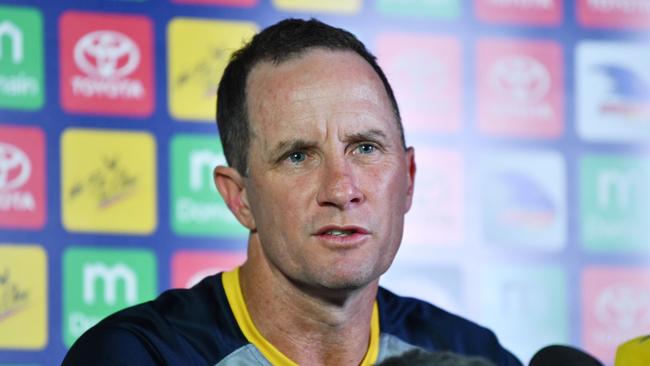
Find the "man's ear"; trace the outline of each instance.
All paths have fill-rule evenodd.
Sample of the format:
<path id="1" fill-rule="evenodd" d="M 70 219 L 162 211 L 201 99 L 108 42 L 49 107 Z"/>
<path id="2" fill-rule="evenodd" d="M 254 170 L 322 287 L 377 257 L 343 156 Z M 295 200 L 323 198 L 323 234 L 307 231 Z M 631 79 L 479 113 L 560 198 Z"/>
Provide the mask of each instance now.
<path id="1" fill-rule="evenodd" d="M 405 155 L 407 172 L 407 185 L 405 213 L 409 211 L 411 207 L 413 198 L 415 177 L 416 171 L 415 157 L 414 147 L 407 148 Z"/>
<path id="2" fill-rule="evenodd" d="M 220 166 L 216 166 L 213 172 L 213 176 L 215 184 L 218 190 L 228 207 L 240 223 L 250 230 L 256 230 L 255 221 L 251 212 L 243 177 L 240 174 L 236 169 L 230 167 Z"/>

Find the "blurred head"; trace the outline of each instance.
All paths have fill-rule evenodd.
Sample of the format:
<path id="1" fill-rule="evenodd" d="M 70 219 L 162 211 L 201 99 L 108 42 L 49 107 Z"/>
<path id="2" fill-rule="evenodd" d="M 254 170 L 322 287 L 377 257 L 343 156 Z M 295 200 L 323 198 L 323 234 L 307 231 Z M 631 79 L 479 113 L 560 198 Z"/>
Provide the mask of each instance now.
<path id="1" fill-rule="evenodd" d="M 379 366 L 495 366 L 492 362 L 482 357 L 474 357 L 461 355 L 450 352 L 428 352 L 418 348 L 417 348 L 403 354 L 389 358 L 376 365 Z"/>

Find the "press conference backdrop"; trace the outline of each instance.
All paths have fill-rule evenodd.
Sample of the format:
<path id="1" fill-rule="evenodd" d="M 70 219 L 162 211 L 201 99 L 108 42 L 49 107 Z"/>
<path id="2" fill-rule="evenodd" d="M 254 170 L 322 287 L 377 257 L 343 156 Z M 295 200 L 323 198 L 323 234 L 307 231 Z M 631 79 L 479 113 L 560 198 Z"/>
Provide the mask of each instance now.
<path id="1" fill-rule="evenodd" d="M 402 112 L 408 144 L 415 146 L 418 169 L 414 205 L 408 216 L 402 250 L 382 284 L 399 293 L 423 298 L 493 328 L 505 345 L 526 362 L 536 350 L 550 343 L 569 343 L 611 363 L 617 343 L 650 331 L 650 1 L 646 0 L 328 0 L 92 0 L 0 1 L 0 365 L 55 365 L 78 336 L 110 312 L 150 299 L 167 288 L 189 286 L 202 277 L 244 261 L 246 234 L 229 212 L 210 181 L 212 166 L 225 162 L 213 118 L 217 82 L 231 52 L 260 29 L 286 17 L 314 17 L 353 31 L 376 53 L 394 87 Z"/>

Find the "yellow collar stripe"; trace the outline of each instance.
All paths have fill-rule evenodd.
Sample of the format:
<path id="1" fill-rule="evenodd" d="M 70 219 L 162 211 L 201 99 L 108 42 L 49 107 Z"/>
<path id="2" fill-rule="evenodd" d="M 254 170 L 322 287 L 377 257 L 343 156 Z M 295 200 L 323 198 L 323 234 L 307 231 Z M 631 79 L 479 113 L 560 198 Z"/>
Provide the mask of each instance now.
<path id="1" fill-rule="evenodd" d="M 297 364 L 284 355 L 262 336 L 255 326 L 248 312 L 241 290 L 239 279 L 239 268 L 222 274 L 222 281 L 228 302 L 238 324 L 247 340 L 257 348 L 271 364 L 292 366 Z M 375 364 L 379 351 L 379 316 L 377 302 L 374 303 L 371 324 L 370 344 L 367 352 L 361 364 L 363 366 L 369 366 Z"/>
<path id="2" fill-rule="evenodd" d="M 380 334 L 378 305 L 376 301 L 374 302 L 371 320 L 370 336 L 370 340 L 368 349 L 366 354 L 360 366 L 370 366 L 376 363 L 379 352 L 379 338 Z"/>
<path id="3" fill-rule="evenodd" d="M 298 364 L 292 361 L 278 350 L 259 333 L 252 320 L 247 310 L 241 290 L 239 279 L 239 267 L 231 271 L 223 273 L 222 278 L 223 285 L 230 307 L 241 330 L 248 341 L 258 348 L 258 349 L 271 364 L 276 365 L 282 365 L 293 366 Z"/>

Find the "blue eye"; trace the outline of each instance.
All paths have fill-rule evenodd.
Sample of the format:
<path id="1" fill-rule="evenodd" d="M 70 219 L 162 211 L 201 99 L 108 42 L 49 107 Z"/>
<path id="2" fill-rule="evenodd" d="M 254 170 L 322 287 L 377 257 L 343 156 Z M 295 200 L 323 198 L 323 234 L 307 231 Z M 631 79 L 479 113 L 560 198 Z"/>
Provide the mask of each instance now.
<path id="1" fill-rule="evenodd" d="M 362 144 L 357 147 L 357 151 L 362 154 L 369 154 L 375 151 L 375 146 L 371 144 Z"/>
<path id="2" fill-rule="evenodd" d="M 302 152 L 293 152 L 288 155 L 288 159 L 293 163 L 298 163 L 303 162 L 306 158 L 306 154 Z"/>

